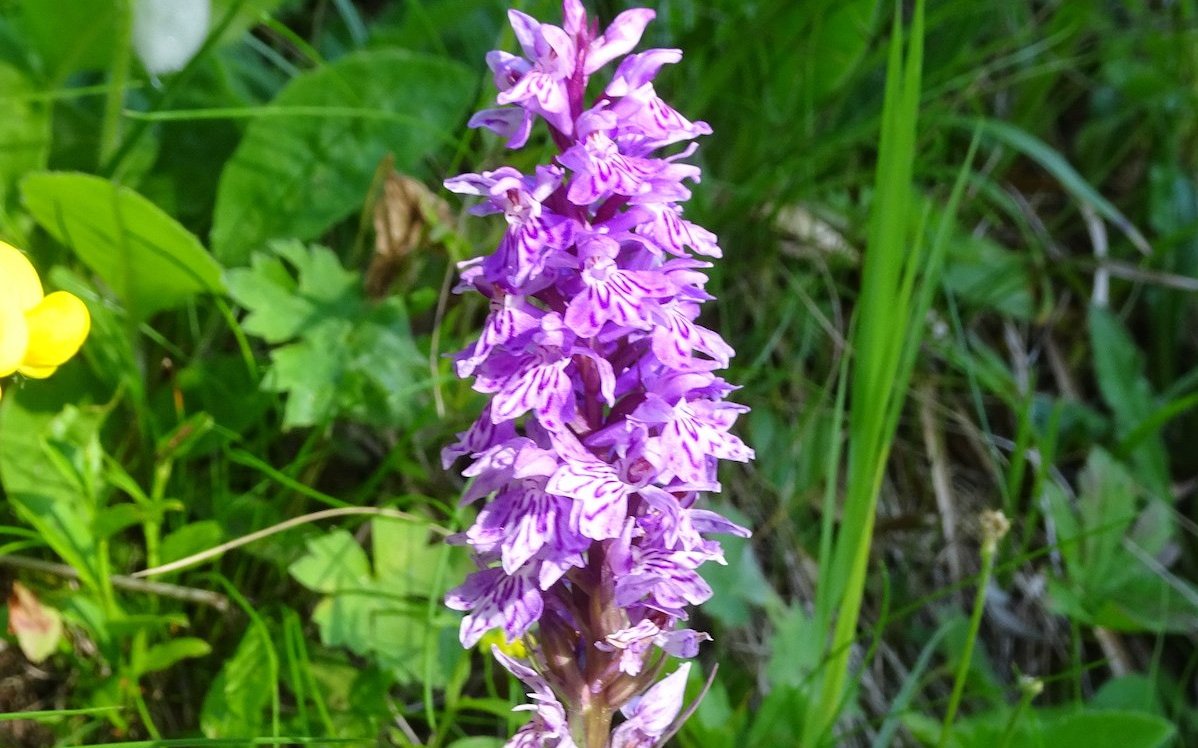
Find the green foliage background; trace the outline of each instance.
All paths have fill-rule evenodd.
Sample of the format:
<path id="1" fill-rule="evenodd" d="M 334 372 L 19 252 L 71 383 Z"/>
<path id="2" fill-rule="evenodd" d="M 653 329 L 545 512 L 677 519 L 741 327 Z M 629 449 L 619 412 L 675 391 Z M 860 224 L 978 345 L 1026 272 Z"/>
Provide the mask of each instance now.
<path id="1" fill-rule="evenodd" d="M 967 0 L 893 4 L 874 0 L 662 0 L 644 45 L 683 48 L 685 61 L 661 74 L 659 89 L 682 113 L 713 125 L 697 156 L 705 171 L 687 215 L 718 232 L 727 257 L 715 268 L 708 322 L 740 352 L 729 377 L 753 412 L 739 427 L 759 460 L 726 469 L 721 503 L 756 535 L 725 543 L 729 564 L 706 573 L 717 594 L 695 617 L 716 639 L 701 655 L 691 694 L 718 663 L 712 686 L 675 743 L 688 748 L 891 745 L 1141 747 L 1198 744 L 1198 452 L 1198 183 L 1198 8 L 1193 1 Z M 439 180 L 459 172 L 545 161 L 549 146 L 512 154 L 464 121 L 491 97 L 485 51 L 515 46 L 499 0 L 214 0 L 209 39 L 181 73 L 148 76 L 129 47 L 132 0 L 0 0 L 0 238 L 27 249 L 48 283 L 85 299 L 95 328 L 80 357 L 47 381 L 6 383 L 0 410 L 0 589 L 18 580 L 63 617 L 67 633 L 44 664 L 27 664 L 10 635 L 0 643 L 0 746 L 338 744 L 498 747 L 520 722 L 521 690 L 481 652 L 462 652 L 442 597 L 470 565 L 443 537 L 469 523 L 457 476 L 440 468 L 439 451 L 482 405 L 442 357 L 473 337 L 486 309 L 448 293 L 455 262 L 493 248 L 500 223 L 466 219 L 458 200 L 441 202 Z M 376 209 L 395 199 L 383 187 L 391 167 L 432 191 L 404 204 L 417 228 L 402 251 L 376 257 Z M 978 517 L 1001 509 L 1012 528 L 988 555 Z M 551 1 L 516 4 L 542 20 L 559 18 Z M 628 4 L 604 0 L 587 5 L 607 21 Z M 135 574 L 219 549 L 148 579 Z"/>

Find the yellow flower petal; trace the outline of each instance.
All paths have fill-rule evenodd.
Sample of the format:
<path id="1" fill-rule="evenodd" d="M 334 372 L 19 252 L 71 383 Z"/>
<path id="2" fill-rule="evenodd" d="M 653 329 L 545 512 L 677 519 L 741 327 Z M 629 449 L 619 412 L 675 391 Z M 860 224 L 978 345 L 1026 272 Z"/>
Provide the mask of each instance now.
<path id="1" fill-rule="evenodd" d="M 22 363 L 25 357 L 29 338 L 28 326 L 23 311 L 9 298 L 0 295 L 0 377 L 11 375 Z"/>
<path id="2" fill-rule="evenodd" d="M 20 250 L 0 240 L 0 293 L 14 303 L 16 307 L 22 311 L 28 311 L 43 299 L 43 291 L 38 274 L 24 254 Z"/>
<path id="3" fill-rule="evenodd" d="M 45 379 L 49 377 L 57 371 L 58 367 L 54 366 L 46 367 L 38 367 L 23 365 L 18 370 L 20 374 L 31 379 Z"/>
<path id="4" fill-rule="evenodd" d="M 90 328 L 90 316 L 86 305 L 77 297 L 67 292 L 59 291 L 46 296 L 39 304 L 25 314 L 29 329 L 29 342 L 22 368 L 34 371 L 60 366 L 75 355 L 88 335 Z"/>

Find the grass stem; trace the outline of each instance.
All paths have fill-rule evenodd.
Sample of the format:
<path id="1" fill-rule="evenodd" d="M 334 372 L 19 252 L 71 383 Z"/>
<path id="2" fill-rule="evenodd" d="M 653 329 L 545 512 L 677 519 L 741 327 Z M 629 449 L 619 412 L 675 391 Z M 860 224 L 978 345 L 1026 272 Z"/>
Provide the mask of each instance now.
<path id="1" fill-rule="evenodd" d="M 981 568 L 966 640 L 956 672 L 953 687 L 942 725 L 939 740 L 937 744 L 938 748 L 944 748 L 947 744 L 951 729 L 962 698 L 985 605 L 987 589 L 992 578 L 998 542 L 1009 528 L 1009 524 L 1002 512 L 985 512 L 982 517 L 983 533 L 983 541 L 981 551 Z"/>

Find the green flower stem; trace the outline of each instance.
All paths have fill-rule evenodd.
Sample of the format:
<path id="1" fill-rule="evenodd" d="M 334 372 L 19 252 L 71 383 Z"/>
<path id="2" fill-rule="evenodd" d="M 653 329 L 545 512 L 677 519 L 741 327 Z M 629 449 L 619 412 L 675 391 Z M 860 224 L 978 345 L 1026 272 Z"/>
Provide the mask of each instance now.
<path id="1" fill-rule="evenodd" d="M 987 512 L 982 515 L 983 539 L 981 551 L 981 567 L 965 646 L 956 673 L 953 687 L 937 744 L 938 748 L 945 748 L 961 700 L 984 609 L 987 588 L 992 578 L 998 542 L 1010 527 L 1002 512 Z"/>
<path id="2" fill-rule="evenodd" d="M 1000 744 L 997 748 L 1007 748 L 1015 734 L 1020 721 L 1034 698 L 1043 691 L 1043 683 L 1037 678 L 1023 676 L 1020 680 L 1021 698 L 1019 703 L 1009 719 Z"/>
<path id="3" fill-rule="evenodd" d="M 150 515 L 143 523 L 143 532 L 146 544 L 146 561 L 148 567 L 152 568 L 161 565 L 160 547 L 162 518 L 166 511 L 165 502 L 165 494 L 173 466 L 173 460 L 167 459 L 156 465 L 151 492 L 151 500 Z"/>
<path id="4" fill-rule="evenodd" d="M 585 736 L 580 745 L 584 748 L 607 748 L 609 741 L 612 712 L 605 704 L 593 703 L 583 711 L 583 719 Z"/>

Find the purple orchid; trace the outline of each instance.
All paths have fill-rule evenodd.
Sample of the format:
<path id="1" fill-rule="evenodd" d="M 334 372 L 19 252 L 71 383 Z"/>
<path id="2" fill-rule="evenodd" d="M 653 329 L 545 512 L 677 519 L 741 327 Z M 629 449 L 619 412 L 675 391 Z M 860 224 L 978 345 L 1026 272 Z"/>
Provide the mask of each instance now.
<path id="1" fill-rule="evenodd" d="M 670 729 L 682 706 L 685 686 L 691 663 L 685 663 L 675 672 L 650 688 L 641 696 L 635 697 L 620 709 L 627 720 L 615 730 L 611 738 L 611 748 L 651 748 L 660 745 L 660 741 Z"/>
<path id="2" fill-rule="evenodd" d="M 446 180 L 447 190 L 478 198 L 472 214 L 503 214 L 508 227 L 495 253 L 461 263 L 459 292 L 475 291 L 490 300 L 490 312 L 479 339 L 455 356 L 456 372 L 492 398 L 475 423 L 444 451 L 444 464 L 468 456 L 466 503 L 484 502 L 472 527 L 450 539 L 471 549 L 479 568 L 447 596 L 448 606 L 466 613 L 459 633 L 463 646 L 473 646 L 490 630 L 501 629 L 509 642 L 530 633 L 527 662 L 494 651 L 501 664 L 530 687 L 533 717 L 507 746 L 646 748 L 661 745 L 678 725 L 689 662 L 655 684 L 669 657 L 693 658 L 708 635 L 679 624 L 713 592 L 697 571 L 705 561 L 725 562 L 714 533 L 748 536 L 747 530 L 696 504 L 704 493 L 718 491 L 717 470 L 720 460 L 749 461 L 754 452 L 729 431 L 745 408 L 725 400 L 736 388 L 712 373 L 727 366 L 734 352 L 715 331 L 696 323 L 708 295 L 704 270 L 722 254 L 714 234 L 684 219 L 682 206 L 701 171 L 686 162 L 696 145 L 660 152 L 712 132 L 706 123 L 688 120 L 659 97 L 652 82 L 663 66 L 681 61 L 679 49 L 653 49 L 630 55 L 655 12 L 641 8 L 622 13 L 601 34 L 578 0 L 564 0 L 562 26 L 544 24 L 516 10 L 508 15 L 524 56 L 497 51 L 487 55 L 501 106 L 476 113 L 469 126 L 490 129 L 515 149 L 527 143 L 536 120 L 544 120 L 561 154 L 529 176 L 509 166 Z M 596 100 L 586 100 L 590 76 L 623 56 Z"/>

